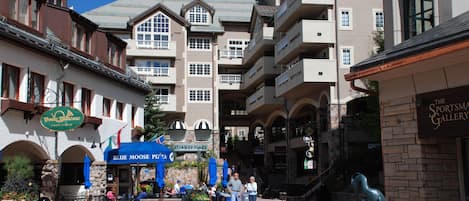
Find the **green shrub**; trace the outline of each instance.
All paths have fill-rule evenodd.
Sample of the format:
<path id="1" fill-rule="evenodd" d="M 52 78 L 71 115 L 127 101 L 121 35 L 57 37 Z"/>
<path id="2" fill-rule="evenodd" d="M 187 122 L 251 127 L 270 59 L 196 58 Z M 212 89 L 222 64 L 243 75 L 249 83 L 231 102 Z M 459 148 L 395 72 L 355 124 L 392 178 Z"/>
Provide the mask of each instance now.
<path id="1" fill-rule="evenodd" d="M 6 199 L 21 200 L 32 200 L 37 199 L 38 195 L 38 185 L 33 181 L 34 175 L 34 171 L 32 163 L 30 159 L 24 156 L 13 156 L 15 157 L 6 158 L 4 168 L 7 173 L 6 180 L 1 190 L 2 194 L 2 198 Z"/>

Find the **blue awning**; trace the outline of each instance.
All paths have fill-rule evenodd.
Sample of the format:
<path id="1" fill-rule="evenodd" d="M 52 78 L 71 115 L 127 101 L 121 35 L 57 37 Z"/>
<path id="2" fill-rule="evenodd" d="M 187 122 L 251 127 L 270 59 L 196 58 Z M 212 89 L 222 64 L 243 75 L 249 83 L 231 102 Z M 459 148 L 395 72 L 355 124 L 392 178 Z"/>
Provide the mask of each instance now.
<path id="1" fill-rule="evenodd" d="M 136 142 L 132 143 L 121 143 L 119 149 L 106 150 L 104 154 L 105 161 L 109 164 L 113 165 L 130 164 L 144 164 L 165 163 L 174 161 L 174 155 L 172 151 L 167 147 L 161 144 L 158 144 L 154 142 Z"/>

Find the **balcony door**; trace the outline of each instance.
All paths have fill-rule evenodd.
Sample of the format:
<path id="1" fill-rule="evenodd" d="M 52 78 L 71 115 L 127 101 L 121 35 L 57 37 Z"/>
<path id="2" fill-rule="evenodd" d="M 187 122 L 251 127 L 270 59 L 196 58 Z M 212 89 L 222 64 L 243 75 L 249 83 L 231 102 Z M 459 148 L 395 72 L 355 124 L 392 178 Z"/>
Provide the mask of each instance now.
<path id="1" fill-rule="evenodd" d="M 150 76 L 165 77 L 169 76 L 169 71 L 170 61 L 168 60 L 137 60 L 136 63 L 137 68 L 137 72 L 138 74 L 142 74 Z"/>

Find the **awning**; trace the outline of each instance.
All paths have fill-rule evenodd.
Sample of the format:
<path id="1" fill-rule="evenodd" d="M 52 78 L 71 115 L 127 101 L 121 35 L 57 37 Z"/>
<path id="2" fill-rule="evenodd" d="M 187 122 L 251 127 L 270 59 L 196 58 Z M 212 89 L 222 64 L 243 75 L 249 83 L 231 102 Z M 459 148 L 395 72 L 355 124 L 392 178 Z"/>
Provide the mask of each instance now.
<path id="1" fill-rule="evenodd" d="M 174 121 L 170 124 L 169 129 L 174 130 L 186 130 L 186 127 L 183 121 L 179 120 L 176 120 Z"/>
<path id="2" fill-rule="evenodd" d="M 199 121 L 196 125 L 195 130 L 210 130 L 210 126 L 208 122 L 204 120 Z"/>
<path id="3" fill-rule="evenodd" d="M 154 142 L 136 142 L 132 143 L 121 143 L 119 149 L 106 150 L 104 154 L 105 161 L 109 164 L 113 165 L 128 164 L 144 164 L 165 163 L 174 161 L 174 155 L 172 151 L 167 147 L 161 144 L 158 144 Z"/>

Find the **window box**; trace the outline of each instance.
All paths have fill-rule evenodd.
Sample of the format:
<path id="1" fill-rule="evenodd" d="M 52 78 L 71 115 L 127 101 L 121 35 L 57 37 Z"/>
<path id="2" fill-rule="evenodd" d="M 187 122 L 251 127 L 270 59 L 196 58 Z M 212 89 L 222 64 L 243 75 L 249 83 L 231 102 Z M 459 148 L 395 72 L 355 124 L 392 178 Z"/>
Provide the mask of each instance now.
<path id="1" fill-rule="evenodd" d="M 1 102 L 1 115 L 4 115 L 7 111 L 12 110 L 16 110 L 25 112 L 25 118 L 27 114 L 30 115 L 34 114 L 35 108 L 34 104 L 21 102 L 16 100 L 10 99 L 2 99 Z"/>
<path id="2" fill-rule="evenodd" d="M 84 120 L 82 126 L 82 127 L 86 124 L 88 124 L 93 125 L 96 130 L 102 123 L 102 119 L 97 117 L 94 117 L 87 115 L 84 116 Z"/>

